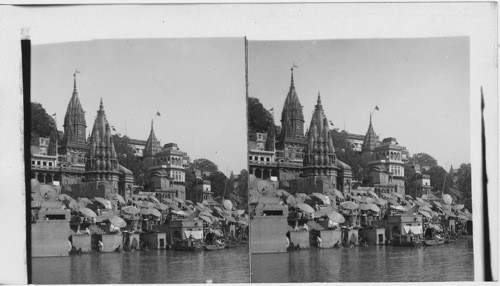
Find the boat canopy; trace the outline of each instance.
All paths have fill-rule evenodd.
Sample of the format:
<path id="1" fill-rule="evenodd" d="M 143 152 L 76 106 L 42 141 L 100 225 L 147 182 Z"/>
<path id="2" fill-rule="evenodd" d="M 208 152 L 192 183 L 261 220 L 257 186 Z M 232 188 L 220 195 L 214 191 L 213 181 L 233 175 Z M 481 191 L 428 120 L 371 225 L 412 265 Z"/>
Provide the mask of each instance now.
<path id="1" fill-rule="evenodd" d="M 408 234 L 409 231 L 411 230 L 413 234 L 422 234 L 422 227 L 420 226 L 403 226 L 404 228 L 405 233 Z"/>
<path id="2" fill-rule="evenodd" d="M 187 230 L 185 231 L 184 232 L 185 236 L 188 238 L 192 235 L 194 239 L 203 239 L 203 231 L 191 231 Z"/>

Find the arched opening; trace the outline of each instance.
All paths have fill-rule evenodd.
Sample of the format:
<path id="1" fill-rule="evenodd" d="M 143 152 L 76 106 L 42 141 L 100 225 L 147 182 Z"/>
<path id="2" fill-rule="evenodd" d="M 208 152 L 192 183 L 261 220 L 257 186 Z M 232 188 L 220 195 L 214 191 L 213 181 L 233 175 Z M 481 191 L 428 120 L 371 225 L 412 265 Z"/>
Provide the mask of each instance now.
<path id="1" fill-rule="evenodd" d="M 395 236 L 399 236 L 400 234 L 400 230 L 398 226 L 394 226 L 392 229 L 392 234 L 393 238 Z"/>
<path id="2" fill-rule="evenodd" d="M 182 237 L 180 232 L 178 231 L 174 231 L 172 237 L 174 241 L 178 240 L 182 240 Z"/>

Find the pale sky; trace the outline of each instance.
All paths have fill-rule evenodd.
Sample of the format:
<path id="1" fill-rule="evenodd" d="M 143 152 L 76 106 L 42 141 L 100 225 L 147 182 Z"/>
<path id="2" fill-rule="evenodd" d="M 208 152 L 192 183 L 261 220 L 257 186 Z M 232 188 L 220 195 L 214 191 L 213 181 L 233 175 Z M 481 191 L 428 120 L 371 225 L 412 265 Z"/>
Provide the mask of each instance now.
<path id="1" fill-rule="evenodd" d="M 150 130 L 151 120 L 158 111 L 162 115 L 155 119 L 155 134 L 162 144 L 174 142 L 193 159 L 206 158 L 218 164 L 219 170 L 227 174 L 231 171 L 237 173 L 246 168 L 246 119 L 244 38 L 211 38 L 206 39 L 151 39 L 105 40 L 39 45 L 32 46 L 32 101 L 41 103 L 49 115 L 57 112 L 58 129 L 63 130 L 64 115 L 73 90 L 73 75 L 76 67 L 81 74 L 77 74 L 77 86 L 79 98 L 86 114 L 87 132 L 90 134 L 101 96 L 109 124 L 116 127 L 116 132 L 137 139 L 147 140 Z"/>
<path id="2" fill-rule="evenodd" d="M 294 70 L 295 87 L 304 112 L 305 128 L 309 125 L 319 91 L 326 116 L 341 130 L 364 135 L 368 129 L 370 112 L 377 106 L 381 109 L 373 114 L 374 130 L 381 138 L 394 137 L 413 154 L 422 152 L 430 154 L 438 160 L 438 164 L 446 168 L 452 164 L 455 169 L 462 163 L 470 163 L 470 150 L 469 39 L 465 37 L 446 38 L 338 40 L 304 41 L 249 41 L 249 96 L 258 98 L 266 109 L 274 108 L 275 123 L 280 125 L 281 113 L 290 84 L 290 69 L 293 63 L 299 67 Z"/>

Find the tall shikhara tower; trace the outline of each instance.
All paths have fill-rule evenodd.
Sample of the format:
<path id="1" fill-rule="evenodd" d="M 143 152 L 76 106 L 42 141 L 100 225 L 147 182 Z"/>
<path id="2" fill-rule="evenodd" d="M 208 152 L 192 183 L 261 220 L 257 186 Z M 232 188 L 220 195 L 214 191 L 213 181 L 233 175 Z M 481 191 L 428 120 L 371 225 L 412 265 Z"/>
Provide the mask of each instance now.
<path id="1" fill-rule="evenodd" d="M 365 136 L 364 142 L 362 148 L 362 156 L 364 161 L 366 162 L 373 161 L 375 158 L 375 148 L 379 146 L 380 144 L 379 138 L 376 134 L 373 127 L 372 122 L 372 115 L 370 115 L 370 118 L 369 127 Z"/>
<path id="2" fill-rule="evenodd" d="M 68 105 L 64 120 L 64 132 L 62 145 L 63 153 L 69 154 L 72 153 L 85 153 L 88 149 L 88 143 L 85 138 L 86 134 L 86 126 L 85 113 L 79 100 L 78 95 L 76 83 L 76 72 L 74 75 L 74 82 L 73 93 L 70 101 Z"/>
<path id="3" fill-rule="evenodd" d="M 306 145 L 304 134 L 304 118 L 302 108 L 295 87 L 294 82 L 293 67 L 291 70 L 291 83 L 289 91 L 286 98 L 281 117 L 281 132 L 277 138 L 276 148 L 279 149 L 277 157 L 281 161 L 293 168 L 293 165 L 301 166 L 303 158 L 303 150 Z"/>
<path id="4" fill-rule="evenodd" d="M 86 181 L 112 181 L 114 189 L 118 189 L 118 182 L 120 173 L 119 170 L 119 166 L 112 137 L 111 135 L 110 126 L 107 120 L 101 98 L 100 106 L 93 127 L 92 133 L 90 139 L 90 149 L 87 158 L 85 169 L 85 175 Z"/>
<path id="5" fill-rule="evenodd" d="M 143 158 L 145 166 L 150 167 L 155 165 L 155 157 L 157 153 L 161 151 L 161 145 L 154 132 L 153 123 L 153 119 L 151 122 L 151 129 L 150 134 L 146 142 L 145 148 L 143 152 Z"/>
<path id="6" fill-rule="evenodd" d="M 302 108 L 294 85 L 293 68 L 291 70 L 291 82 L 290 89 L 286 98 L 282 113 L 281 120 L 282 128 L 280 136 L 283 141 L 291 140 L 304 137 L 304 118 Z"/>
<path id="7" fill-rule="evenodd" d="M 321 101 L 320 95 L 318 94 L 317 104 L 311 120 L 310 127 L 307 136 L 307 145 L 304 151 L 303 172 L 305 177 L 318 176 L 326 176 L 332 178 L 336 178 L 337 174 L 337 161 L 330 131 L 329 132 L 328 121 L 324 113 Z"/>

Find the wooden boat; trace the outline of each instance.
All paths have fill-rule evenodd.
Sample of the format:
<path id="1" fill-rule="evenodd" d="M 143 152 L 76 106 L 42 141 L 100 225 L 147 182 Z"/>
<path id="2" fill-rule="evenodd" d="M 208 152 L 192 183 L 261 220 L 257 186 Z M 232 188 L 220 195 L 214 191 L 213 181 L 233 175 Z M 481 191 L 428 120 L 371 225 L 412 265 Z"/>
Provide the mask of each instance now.
<path id="1" fill-rule="evenodd" d="M 432 239 L 428 239 L 423 241 L 424 245 L 429 246 L 433 246 L 443 244 L 445 243 L 445 240 L 442 238 L 436 238 Z"/>
<path id="2" fill-rule="evenodd" d="M 204 249 L 208 251 L 220 250 L 225 248 L 226 245 L 223 243 L 219 244 L 212 244 L 204 245 Z"/>
<path id="3" fill-rule="evenodd" d="M 404 235 L 400 236 L 395 236 L 392 241 L 392 245 L 399 246 L 408 246 L 412 247 L 416 246 L 420 246 L 422 243 L 418 236 L 412 235 Z"/>
<path id="4" fill-rule="evenodd" d="M 173 246 L 172 244 L 172 249 L 178 251 L 197 251 L 202 250 L 202 245 L 199 241 L 195 240 L 180 240 L 178 241 L 174 241 Z"/>

